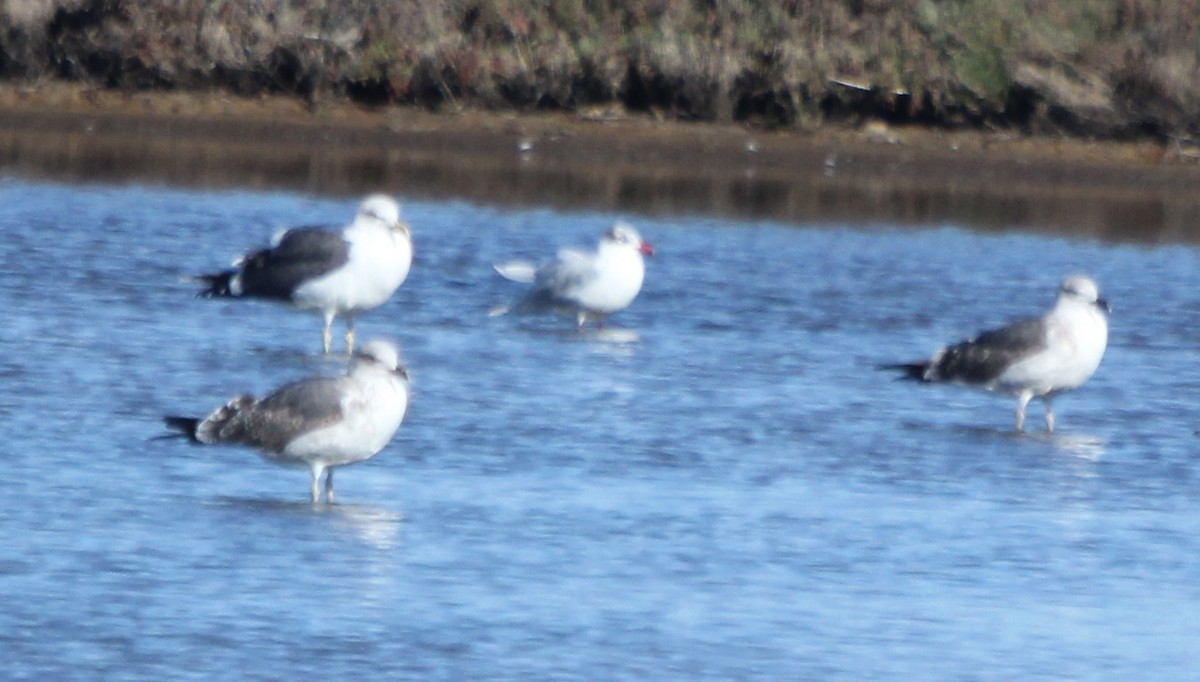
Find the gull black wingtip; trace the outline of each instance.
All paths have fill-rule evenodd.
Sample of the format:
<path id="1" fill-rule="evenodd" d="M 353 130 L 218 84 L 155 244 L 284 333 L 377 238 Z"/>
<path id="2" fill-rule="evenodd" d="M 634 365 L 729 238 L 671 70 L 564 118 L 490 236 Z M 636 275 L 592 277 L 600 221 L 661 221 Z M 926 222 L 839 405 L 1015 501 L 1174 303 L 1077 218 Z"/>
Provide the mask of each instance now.
<path id="1" fill-rule="evenodd" d="M 901 373 L 895 378 L 898 380 L 908 380 L 926 382 L 926 373 L 929 367 L 928 363 L 888 363 L 876 365 L 876 370 L 880 371 L 895 372 Z"/>

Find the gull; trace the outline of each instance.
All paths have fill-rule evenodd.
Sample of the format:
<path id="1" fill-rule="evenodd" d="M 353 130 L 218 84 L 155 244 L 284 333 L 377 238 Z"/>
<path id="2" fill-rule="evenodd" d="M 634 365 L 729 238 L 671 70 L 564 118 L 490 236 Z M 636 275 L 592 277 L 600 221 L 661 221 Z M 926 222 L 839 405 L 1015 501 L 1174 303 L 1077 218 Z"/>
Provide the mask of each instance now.
<path id="1" fill-rule="evenodd" d="M 235 261 L 232 269 L 199 277 L 206 286 L 197 296 L 206 297 L 258 298 L 286 302 L 299 308 L 320 311 L 324 316 L 323 351 L 330 354 L 333 319 L 340 314 L 346 321 L 345 343 L 347 354 L 353 354 L 356 317 L 386 302 L 408 276 L 412 259 L 411 229 L 401 219 L 397 202 L 389 196 L 377 194 L 363 200 L 352 223 L 340 230 L 331 230 L 319 227 L 300 227 L 287 230 L 278 235 L 270 247 L 248 253 Z"/>
<path id="2" fill-rule="evenodd" d="M 508 280 L 532 285 L 532 289 L 513 307 L 503 306 L 490 312 L 494 315 L 510 312 L 554 312 L 574 319 L 580 329 L 589 321 L 594 321 L 601 327 L 609 315 L 627 307 L 640 292 L 645 272 L 644 256 L 654 255 L 654 248 L 628 223 L 618 222 L 603 234 L 595 252 L 585 252 L 573 249 L 561 249 L 555 258 L 539 266 L 526 261 L 513 261 L 494 265 L 495 271 Z"/>
<path id="3" fill-rule="evenodd" d="M 337 377 L 312 377 L 286 384 L 261 399 L 248 395 L 238 395 L 203 418 L 168 416 L 163 419 L 174 434 L 201 445 L 229 444 L 256 447 L 266 460 L 283 465 L 307 467 L 311 474 L 311 502 L 320 502 L 320 483 L 323 473 L 326 502 L 334 502 L 333 475 L 334 468 L 372 458 L 391 440 L 405 416 L 409 396 L 407 371 L 401 366 L 398 348 L 386 340 L 373 340 L 364 344 L 353 358 L 347 374 Z"/>
<path id="4" fill-rule="evenodd" d="M 1087 276 L 1075 275 L 1062 280 L 1055 305 L 1041 317 L 1023 319 L 1000 328 L 984 332 L 974 338 L 941 348 L 929 360 L 884 366 L 880 368 L 904 372 L 904 378 L 930 383 L 952 382 L 1017 396 L 1016 430 L 1023 430 L 1027 404 L 1036 396 L 1045 402 L 1045 421 L 1048 432 L 1053 432 L 1055 423 L 1052 400 L 1060 393 L 1077 388 L 1087 381 L 1098 368 L 1107 346 L 1109 305 L 1099 295 L 1096 283 Z"/>

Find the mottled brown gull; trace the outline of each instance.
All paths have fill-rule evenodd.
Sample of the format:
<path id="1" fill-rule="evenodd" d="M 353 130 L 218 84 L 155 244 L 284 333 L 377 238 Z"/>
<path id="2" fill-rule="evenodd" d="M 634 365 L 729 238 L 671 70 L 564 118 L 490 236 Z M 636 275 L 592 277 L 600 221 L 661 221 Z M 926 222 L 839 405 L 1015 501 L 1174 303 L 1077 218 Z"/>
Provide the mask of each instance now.
<path id="1" fill-rule="evenodd" d="M 339 377 L 312 377 L 284 385 L 262 399 L 247 395 L 236 396 L 203 418 L 165 416 L 167 426 L 195 443 L 205 445 L 223 444 L 251 446 L 258 449 L 264 458 L 274 463 L 307 468 L 311 474 L 311 499 L 314 504 L 320 500 L 320 482 L 323 474 L 326 501 L 333 502 L 333 472 L 335 468 L 371 458 L 390 442 L 404 418 L 408 403 L 408 377 L 395 346 L 387 341 L 373 340 L 366 343 L 354 357 L 347 373 Z"/>

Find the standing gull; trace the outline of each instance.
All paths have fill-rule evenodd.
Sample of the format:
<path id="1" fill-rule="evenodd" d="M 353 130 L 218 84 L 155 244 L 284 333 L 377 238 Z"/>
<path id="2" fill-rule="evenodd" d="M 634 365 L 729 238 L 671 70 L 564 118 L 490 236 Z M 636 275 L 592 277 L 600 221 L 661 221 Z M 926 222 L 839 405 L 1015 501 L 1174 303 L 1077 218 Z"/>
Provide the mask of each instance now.
<path id="1" fill-rule="evenodd" d="M 397 201 L 385 195 L 372 195 L 363 201 L 352 224 L 336 231 L 317 227 L 294 228 L 281 233 L 268 248 L 249 253 L 235 261 L 233 269 L 201 277 L 207 286 L 198 295 L 202 297 L 258 298 L 288 302 L 300 308 L 320 311 L 324 315 L 323 350 L 327 354 L 331 351 L 332 321 L 340 314 L 346 319 L 345 343 L 348 355 L 353 352 L 355 319 L 362 313 L 385 303 L 408 276 L 412 259 L 411 229 L 401 220 Z"/>
<path id="2" fill-rule="evenodd" d="M 1089 379 L 1098 367 L 1106 349 L 1108 332 L 1107 315 L 1109 308 L 1107 302 L 1099 298 L 1097 284 L 1087 276 L 1071 276 L 1062 282 L 1055 305 L 1044 316 L 1021 320 L 1001 328 L 984 332 L 972 339 L 942 348 L 926 361 L 885 366 L 881 368 L 903 371 L 906 378 L 929 383 L 954 382 L 1014 395 L 1017 399 L 1016 430 L 1023 430 L 1026 407 L 1032 398 L 1040 396 L 1046 404 L 1045 421 L 1048 432 L 1054 430 L 1053 398 L 1060 393 L 1079 387 Z"/>
<path id="3" fill-rule="evenodd" d="M 408 402 L 408 375 L 400 363 L 398 349 L 388 341 L 373 340 L 366 343 L 354 357 L 346 375 L 338 377 L 313 377 L 286 384 L 260 400 L 248 395 L 236 396 L 204 418 L 165 416 L 167 426 L 195 443 L 206 445 L 220 444 L 243 445 L 257 448 L 265 459 L 279 464 L 307 467 L 311 474 L 311 501 L 316 504 L 320 499 L 320 480 L 323 473 L 326 502 L 333 502 L 333 472 L 336 467 L 368 459 L 380 451 L 392 438 L 404 418 Z"/>
<path id="4" fill-rule="evenodd" d="M 525 261 L 515 261 L 494 265 L 496 271 L 507 280 L 534 285 L 532 289 L 510 309 L 514 312 L 553 312 L 575 319 L 578 327 L 583 327 L 590 319 L 601 326 L 609 315 L 627 307 L 639 293 L 645 274 L 644 256 L 654 255 L 654 249 L 633 227 L 623 222 L 618 222 L 602 235 L 596 252 L 584 252 L 572 249 L 561 249 L 554 259 L 538 266 Z M 509 311 L 508 306 L 494 310 L 492 314 L 502 314 Z"/>

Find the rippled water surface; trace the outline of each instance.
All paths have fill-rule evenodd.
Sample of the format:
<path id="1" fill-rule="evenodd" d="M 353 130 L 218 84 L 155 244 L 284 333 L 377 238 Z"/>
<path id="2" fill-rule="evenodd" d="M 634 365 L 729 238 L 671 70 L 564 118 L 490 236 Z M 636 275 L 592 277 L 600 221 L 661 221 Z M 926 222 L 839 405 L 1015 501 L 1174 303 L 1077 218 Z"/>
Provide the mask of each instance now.
<path id="1" fill-rule="evenodd" d="M 337 506 L 309 506 L 307 472 L 276 468 L 245 449 L 198 448 L 158 439 L 162 413 L 203 413 L 237 391 L 261 392 L 303 374 L 340 371 L 343 360 L 319 358 L 320 319 L 268 304 L 196 300 L 183 276 L 219 267 L 285 225 L 344 221 L 357 202 L 283 193 L 208 192 L 0 180 L 3 420 L 4 504 L 0 506 L 0 647 L 7 679 L 640 679 L 882 680 L 1185 679 L 1199 667 L 1200 547 L 1197 331 L 1200 327 L 1200 260 L 1194 247 L 1130 245 L 937 229 L 772 224 L 500 209 L 453 203 L 405 202 L 418 247 L 412 275 L 390 304 L 361 319 L 360 334 L 398 339 L 415 382 L 412 408 L 398 436 L 377 458 L 339 473 Z M 942 343 L 1049 305 L 1061 275 L 1091 272 L 1114 306 L 1110 352 L 1090 384 L 1058 401 L 1059 433 L 1042 435 L 1039 405 L 1028 435 L 1013 434 L 1011 399 L 896 382 L 873 366 L 926 355 Z M 588 243 L 617 216 L 632 219 L 657 248 L 642 295 L 607 334 L 572 334 L 560 320 L 486 316 L 516 292 L 490 270 L 493 260 Z"/>

